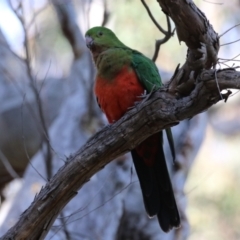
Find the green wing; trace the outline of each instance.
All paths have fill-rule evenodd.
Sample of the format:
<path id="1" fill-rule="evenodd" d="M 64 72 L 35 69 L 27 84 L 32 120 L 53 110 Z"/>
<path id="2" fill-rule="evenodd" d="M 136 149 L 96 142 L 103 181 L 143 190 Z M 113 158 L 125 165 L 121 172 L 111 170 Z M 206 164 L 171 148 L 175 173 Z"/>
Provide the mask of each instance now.
<path id="1" fill-rule="evenodd" d="M 147 91 L 148 93 L 161 87 L 162 85 L 162 83 L 160 75 L 156 66 L 154 62 L 140 53 L 136 51 L 133 50 L 132 55 L 132 66 L 136 73 L 141 83 Z"/>
<path id="2" fill-rule="evenodd" d="M 156 66 L 154 62 L 139 52 L 133 50 L 132 55 L 132 60 L 131 64 L 138 77 L 139 80 L 144 87 L 147 91 L 147 93 L 149 93 L 154 90 L 156 90 L 162 86 L 163 85 L 161 79 L 160 75 Z M 174 161 L 175 159 L 175 151 L 173 138 L 171 130 L 171 128 L 167 128 L 166 131 L 167 137 L 171 151 L 173 159 Z"/>

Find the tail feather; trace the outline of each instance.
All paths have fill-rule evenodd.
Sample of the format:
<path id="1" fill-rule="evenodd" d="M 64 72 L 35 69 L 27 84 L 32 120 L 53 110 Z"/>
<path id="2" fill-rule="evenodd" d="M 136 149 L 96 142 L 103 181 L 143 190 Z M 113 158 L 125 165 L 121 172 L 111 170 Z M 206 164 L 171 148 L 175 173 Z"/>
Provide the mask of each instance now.
<path id="1" fill-rule="evenodd" d="M 171 128 L 167 128 L 165 129 L 167 137 L 171 152 L 173 158 L 173 162 L 175 162 L 175 153 L 174 142 L 172 133 Z"/>
<path id="2" fill-rule="evenodd" d="M 162 131 L 159 135 L 159 145 L 155 160 L 152 166 L 147 165 L 144 161 L 143 157 L 139 156 L 138 152 L 135 149 L 131 151 L 132 156 L 135 167 L 139 180 L 142 191 L 145 208 L 147 212 L 150 217 L 157 215 L 159 223 L 163 231 L 167 232 L 174 227 L 180 227 L 180 218 L 177 207 L 171 183 L 167 167 L 163 150 L 161 142 L 163 141 L 161 139 Z"/>
<path id="3" fill-rule="evenodd" d="M 156 216 L 159 211 L 159 192 L 157 188 L 155 176 L 153 168 L 146 167 L 142 158 L 137 154 L 136 150 L 132 150 L 131 152 L 136 171 L 138 176 L 143 195 L 143 199 L 145 207 L 146 210 L 150 218 L 151 217 Z"/>
<path id="4" fill-rule="evenodd" d="M 173 228 L 174 227 L 179 227 L 180 225 L 180 218 L 173 191 L 171 182 L 168 171 L 164 154 L 162 145 L 161 145 L 158 152 L 156 162 L 156 166 L 154 167 L 156 176 L 157 176 L 157 183 L 159 187 L 160 197 L 159 202 L 160 200 L 160 209 L 157 215 L 159 223 L 163 231 L 167 232 Z"/>

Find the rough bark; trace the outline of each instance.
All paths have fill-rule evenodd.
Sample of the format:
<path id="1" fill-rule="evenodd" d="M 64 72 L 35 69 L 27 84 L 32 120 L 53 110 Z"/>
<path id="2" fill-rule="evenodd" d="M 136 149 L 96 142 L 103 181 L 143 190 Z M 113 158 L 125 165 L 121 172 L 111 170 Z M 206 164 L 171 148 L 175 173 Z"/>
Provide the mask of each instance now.
<path id="1" fill-rule="evenodd" d="M 204 111 L 214 104 L 218 102 L 221 98 L 215 82 L 213 69 L 202 73 L 201 77 L 194 90 L 189 96 L 178 99 L 165 91 L 158 91 L 154 93 L 127 113 L 124 117 L 115 123 L 104 128 L 93 136 L 77 153 L 70 157 L 64 166 L 60 168 L 56 175 L 49 181 L 36 197 L 32 204 L 21 216 L 17 224 L 6 233 L 1 239 L 6 239 L 10 238 L 21 239 L 29 238 L 34 239 L 40 239 L 44 237 L 58 215 L 65 205 L 76 195 L 78 190 L 96 173 L 112 160 L 131 150 L 149 136 L 167 127 L 176 125 L 179 121 L 190 118 L 199 113 Z M 232 88 L 240 89 L 240 73 L 233 70 L 225 70 L 217 74 L 219 85 L 221 89 Z"/>
<path id="2" fill-rule="evenodd" d="M 175 74 L 169 86 L 170 91 L 174 92 L 177 90 L 181 95 L 186 95 L 194 88 L 194 84 L 193 79 L 190 75 L 193 71 L 195 77 L 199 74 L 202 69 L 209 69 L 217 64 L 217 56 L 219 49 L 219 41 L 217 33 L 216 33 L 203 12 L 199 9 L 196 6 L 191 0 L 178 0 L 174 1 L 170 0 L 157 0 L 162 8 L 163 12 L 170 16 L 173 21 L 174 21 L 179 41 L 185 42 L 188 48 L 187 58 L 185 64 L 181 68 L 176 70 Z"/>

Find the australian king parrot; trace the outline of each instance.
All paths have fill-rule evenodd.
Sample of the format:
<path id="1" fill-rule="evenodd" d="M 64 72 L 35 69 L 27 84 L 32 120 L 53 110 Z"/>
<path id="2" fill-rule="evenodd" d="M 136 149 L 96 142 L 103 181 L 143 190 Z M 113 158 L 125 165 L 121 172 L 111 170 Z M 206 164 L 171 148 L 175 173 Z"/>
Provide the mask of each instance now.
<path id="1" fill-rule="evenodd" d="M 108 119 L 109 123 L 113 123 L 118 120 L 138 101 L 140 96 L 145 92 L 149 93 L 153 90 L 162 86 L 161 79 L 157 68 L 154 62 L 139 52 L 128 47 L 121 42 L 111 30 L 104 27 L 95 27 L 88 30 L 85 35 L 87 47 L 90 49 L 97 71 L 94 90 L 98 104 Z M 167 232 L 174 227 L 180 227 L 180 219 L 169 175 L 163 150 L 163 138 L 162 130 L 145 140 L 131 152 L 132 157 L 139 180 L 142 192 L 144 204 L 147 212 L 150 217 L 157 216 L 160 226 L 163 231 Z M 171 133 L 171 129 L 166 130 L 173 158 L 175 154 L 174 152 L 173 139 Z"/>

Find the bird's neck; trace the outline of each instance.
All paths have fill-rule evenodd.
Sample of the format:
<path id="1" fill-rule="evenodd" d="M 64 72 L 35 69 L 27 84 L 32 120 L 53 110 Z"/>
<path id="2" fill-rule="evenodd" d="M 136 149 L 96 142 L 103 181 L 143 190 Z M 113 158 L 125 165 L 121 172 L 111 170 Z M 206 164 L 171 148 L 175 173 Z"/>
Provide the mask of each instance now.
<path id="1" fill-rule="evenodd" d="M 131 56 L 128 51 L 130 51 L 128 49 L 116 48 L 111 48 L 101 52 L 95 52 L 92 54 L 93 58 L 94 61 L 98 71 L 98 76 L 100 76 L 106 79 L 112 80 L 115 76 L 119 74 L 123 67 L 130 67 L 131 61 Z"/>

